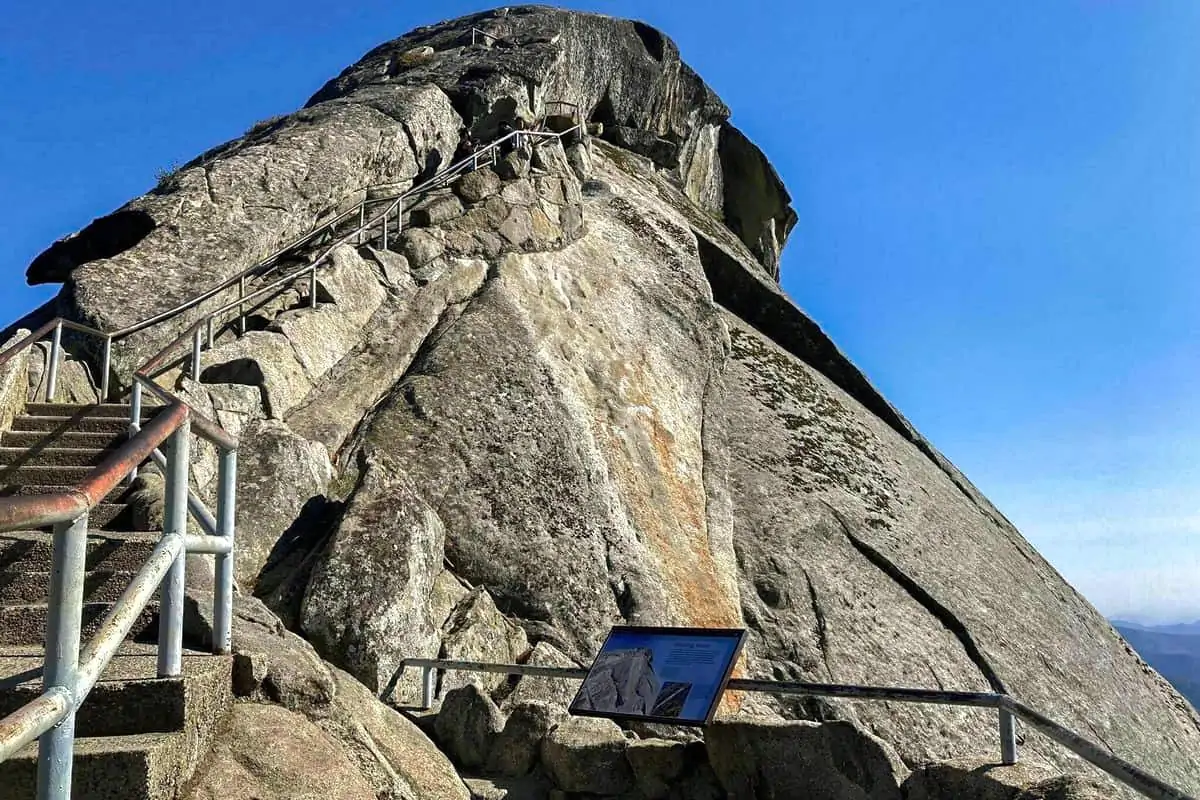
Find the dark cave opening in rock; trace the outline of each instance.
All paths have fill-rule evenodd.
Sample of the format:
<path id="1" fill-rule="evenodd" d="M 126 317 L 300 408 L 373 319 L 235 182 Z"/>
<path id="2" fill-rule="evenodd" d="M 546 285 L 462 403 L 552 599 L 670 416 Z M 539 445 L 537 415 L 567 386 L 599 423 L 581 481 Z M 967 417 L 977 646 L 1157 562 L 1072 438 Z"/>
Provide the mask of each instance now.
<path id="1" fill-rule="evenodd" d="M 32 261 L 27 271 L 27 280 L 31 285 L 65 281 L 76 267 L 89 262 L 114 257 L 137 245 L 155 228 L 157 223 L 149 214 L 141 210 L 124 210 L 95 220 L 77 234 L 58 241 Z"/>
<path id="2" fill-rule="evenodd" d="M 598 123 L 605 126 L 609 126 L 618 124 L 614 107 L 610 92 L 606 91 L 603 97 L 597 105 L 593 108 L 589 118 L 589 123 Z"/>
<path id="3" fill-rule="evenodd" d="M 665 39 L 662 33 L 648 25 L 639 21 L 635 21 L 633 25 L 637 34 L 642 41 L 651 57 L 660 62 L 663 60 L 665 51 Z"/>

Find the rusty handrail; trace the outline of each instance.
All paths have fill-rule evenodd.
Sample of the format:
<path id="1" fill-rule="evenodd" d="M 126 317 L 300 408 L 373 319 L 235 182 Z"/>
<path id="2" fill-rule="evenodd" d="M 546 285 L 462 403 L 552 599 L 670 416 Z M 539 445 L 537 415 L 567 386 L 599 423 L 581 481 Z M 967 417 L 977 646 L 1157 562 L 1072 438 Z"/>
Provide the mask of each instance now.
<path id="1" fill-rule="evenodd" d="M 74 520 L 96 506 L 134 468 L 145 460 L 188 418 L 189 408 L 180 401 L 176 401 L 144 426 L 135 436 L 123 443 L 109 457 L 93 468 L 79 484 L 65 491 L 41 495 L 24 495 L 0 497 L 0 532 L 40 527 Z"/>

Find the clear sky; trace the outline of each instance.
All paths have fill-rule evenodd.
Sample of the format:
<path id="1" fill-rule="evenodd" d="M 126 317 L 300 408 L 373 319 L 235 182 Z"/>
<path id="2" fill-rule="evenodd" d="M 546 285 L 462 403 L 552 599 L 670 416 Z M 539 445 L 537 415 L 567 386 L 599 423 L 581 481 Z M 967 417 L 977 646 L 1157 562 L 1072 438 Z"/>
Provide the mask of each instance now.
<path id="1" fill-rule="evenodd" d="M 665 30 L 734 111 L 734 121 L 769 154 L 792 192 L 800 221 L 784 258 L 784 286 L 912 421 L 980 486 L 1050 560 L 1105 613 L 1153 619 L 1200 619 L 1200 270 L 1200 47 L 1200 4 L 1192 0 L 937 0 L 846 3 L 839 0 L 646 1 L 594 0 L 567 6 L 644 19 Z M 10 7 L 0 25 L 0 262 L 0 321 L 7 322 L 50 295 L 48 287 L 24 288 L 23 268 L 47 244 L 150 188 L 155 172 L 243 132 L 253 121 L 298 108 L 319 86 L 376 44 L 428 23 L 490 6 L 458 1 L 325 3 L 303 0 L 92 3 L 81 0 L 45 0 Z"/>

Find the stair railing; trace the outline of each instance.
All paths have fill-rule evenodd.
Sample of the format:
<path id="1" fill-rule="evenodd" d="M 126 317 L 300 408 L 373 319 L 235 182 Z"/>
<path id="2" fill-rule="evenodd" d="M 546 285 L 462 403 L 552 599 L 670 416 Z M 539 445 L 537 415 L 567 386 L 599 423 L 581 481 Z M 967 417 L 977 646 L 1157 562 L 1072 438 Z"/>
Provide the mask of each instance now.
<path id="1" fill-rule="evenodd" d="M 143 426 L 140 401 L 134 409 L 129 437 L 73 488 L 52 494 L 0 497 L 0 532 L 52 526 L 52 551 L 42 695 L 0 720 L 0 762 L 35 740 L 39 741 L 37 793 L 38 800 L 70 800 L 75 714 L 157 590 L 160 594 L 157 675 L 171 678 L 181 674 L 187 553 L 212 554 L 216 558 L 213 606 L 213 653 L 228 654 L 231 650 L 234 532 L 236 513 L 237 441 L 217 425 L 205 419 L 168 391 L 135 373 L 138 399 L 144 385 L 162 401 L 164 407 Z M 99 624 L 96 634 L 81 648 L 89 512 L 142 463 L 155 457 L 165 469 L 164 532 L 144 564 Z M 190 437 L 193 432 L 217 446 L 219 454 L 217 515 L 207 514 L 208 524 L 201 523 L 204 534 L 194 535 L 187 532 L 187 517 L 194 499 L 189 487 Z M 52 353 L 57 356 L 63 327 L 112 340 L 106 333 L 63 319 L 54 319 L 0 354 L 0 366 L 53 331 Z M 54 400 L 54 357 L 48 366 L 48 400 Z"/>
<path id="2" fill-rule="evenodd" d="M 1005 694 L 960 692 L 905 688 L 743 679 L 730 679 L 725 691 L 763 693 L 782 696 L 828 697 L 867 701 L 885 701 L 997 709 L 999 719 L 1001 762 L 1006 765 L 1016 764 L 1018 757 L 1014 719 L 1019 718 L 1052 740 L 1142 795 L 1157 800 L 1198 800 L 1194 796 L 1166 783 Z M 583 680 L 587 674 L 587 669 L 438 659 L 410 658 L 402 661 L 382 695 L 392 691 L 407 667 L 421 669 L 422 709 L 428 710 L 433 706 L 437 671 L 456 671 L 539 677 L 568 680 Z"/>
<path id="3" fill-rule="evenodd" d="M 160 591 L 157 673 L 162 678 L 181 674 L 186 553 L 215 554 L 218 559 L 218 586 L 214 595 L 214 652 L 228 653 L 232 595 L 233 505 L 219 507 L 222 535 L 190 535 L 186 529 L 190 435 L 193 412 L 187 405 L 163 392 L 171 401 L 72 489 L 54 494 L 0 497 L 0 532 L 53 526 L 53 566 L 50 581 L 42 695 L 0 721 L 0 761 L 10 757 L 35 739 L 39 739 L 38 800 L 66 800 L 70 798 L 75 714 L 153 596 Z M 89 512 L 139 464 L 161 446 L 164 451 L 166 486 L 163 534 L 145 563 L 99 624 L 96 634 L 81 648 L 82 621 Z M 222 500 L 232 500 L 236 465 L 235 450 L 222 450 Z M 224 449 L 230 442 L 227 434 L 213 442 Z"/>
<path id="4" fill-rule="evenodd" d="M 308 283 L 308 303 L 313 309 L 318 306 L 317 271 L 332 263 L 332 254 L 338 246 L 352 242 L 360 245 L 379 240 L 383 249 L 402 232 L 406 201 L 448 184 L 458 177 L 495 161 L 499 153 L 511 142 L 514 148 L 535 147 L 550 140 L 557 141 L 582 128 L 576 125 L 562 132 L 538 131 L 514 131 L 443 169 L 427 180 L 399 194 L 364 200 L 314 229 L 299 240 L 187 302 L 137 325 L 112 333 L 112 339 L 116 340 L 187 310 L 238 283 L 238 297 L 201 316 L 140 370 L 147 380 L 174 366 L 186 366 L 186 373 L 194 380 L 200 380 L 202 351 L 214 347 L 216 335 L 224 326 L 236 324 L 242 333 L 246 328 L 246 308 L 251 302 L 267 303 L 298 283 Z M 247 294 L 244 279 L 255 274 L 272 274 L 280 258 L 291 250 L 326 237 L 324 248 L 307 264 Z M 337 233 L 338 226 L 357 217 L 357 222 L 342 234 Z M 221 321 L 231 311 L 237 311 L 229 320 Z M 182 348 L 190 344 L 190 352 L 185 355 Z"/>
<path id="5" fill-rule="evenodd" d="M 236 308 L 239 332 L 245 333 L 245 307 L 253 299 L 271 300 L 264 288 L 247 295 L 247 279 L 272 274 L 288 254 L 318 243 L 332 243 L 312 261 L 271 285 L 280 292 L 296 281 L 309 279 L 309 304 L 316 306 L 316 270 L 326 263 L 333 248 L 354 239 L 360 245 L 379 239 L 386 250 L 389 240 L 401 235 L 405 201 L 448 184 L 460 175 L 498 161 L 501 152 L 508 147 L 520 148 L 529 145 L 534 147 L 551 140 L 559 140 L 583 129 L 580 124 L 562 132 L 517 130 L 501 137 L 460 160 L 440 170 L 428 179 L 401 193 L 378 198 L 364 199 L 352 207 L 317 225 L 253 264 L 186 301 L 137 323 L 113 332 L 108 336 L 115 342 L 177 316 L 237 286 L 238 298 L 207 314 L 199 335 L 194 328 L 188 328 L 195 344 L 192 365 L 197 363 L 196 353 L 204 340 L 212 347 L 213 319 Z M 347 223 L 353 223 L 358 219 L 348 233 L 338 236 L 337 229 Z M 376 210 L 381 205 L 385 206 L 381 213 Z"/>

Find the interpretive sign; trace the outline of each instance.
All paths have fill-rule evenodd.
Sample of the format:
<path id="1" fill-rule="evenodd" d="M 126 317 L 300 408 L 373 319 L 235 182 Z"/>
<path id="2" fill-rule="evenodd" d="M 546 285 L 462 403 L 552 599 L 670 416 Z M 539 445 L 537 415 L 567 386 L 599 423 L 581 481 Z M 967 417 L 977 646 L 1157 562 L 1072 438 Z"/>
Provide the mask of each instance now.
<path id="1" fill-rule="evenodd" d="M 743 629 L 714 629 L 617 626 L 613 628 L 591 667 L 569 710 L 575 715 L 660 722 L 669 724 L 703 726 L 711 721 L 741 649 L 745 635 Z"/>

